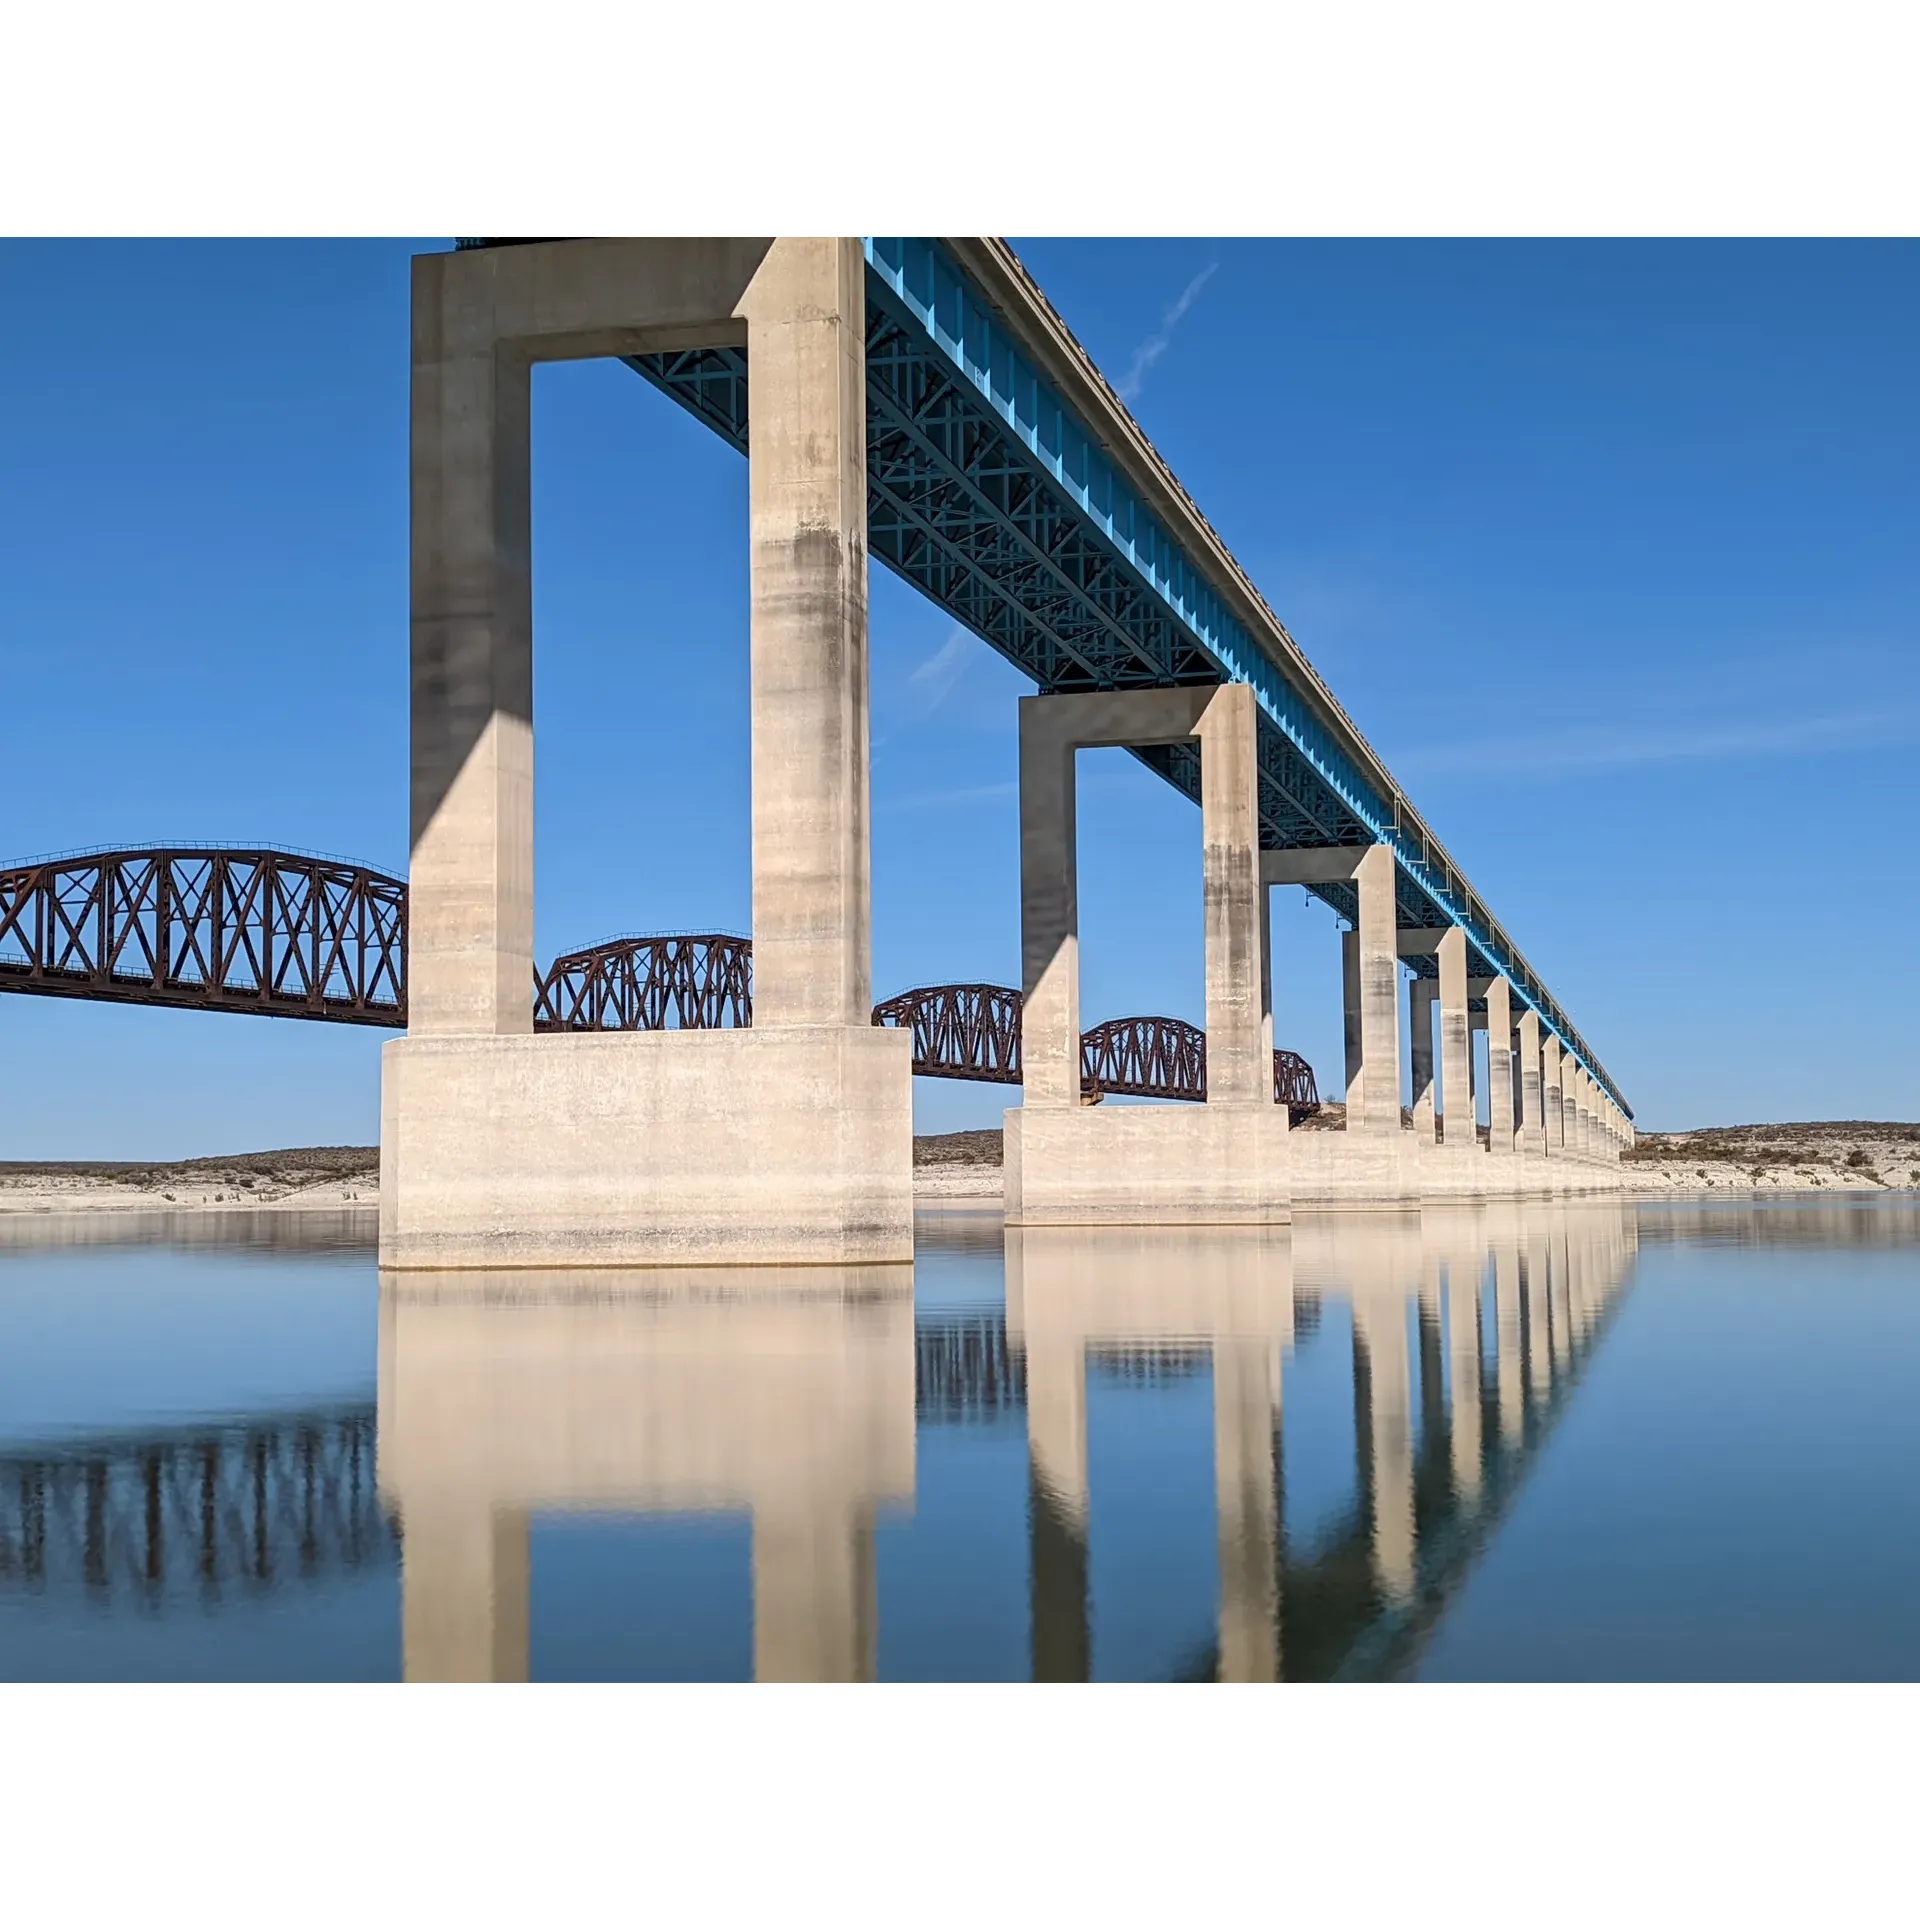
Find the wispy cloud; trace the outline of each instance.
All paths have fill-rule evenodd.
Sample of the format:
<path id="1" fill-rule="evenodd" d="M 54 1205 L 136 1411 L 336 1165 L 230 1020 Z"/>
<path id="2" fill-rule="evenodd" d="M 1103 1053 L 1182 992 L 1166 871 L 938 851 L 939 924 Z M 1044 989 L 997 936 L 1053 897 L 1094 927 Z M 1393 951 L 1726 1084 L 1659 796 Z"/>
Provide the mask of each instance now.
<path id="1" fill-rule="evenodd" d="M 1695 762 L 1813 756 L 1844 751 L 1865 751 L 1908 744 L 1920 736 L 1920 712 L 1879 709 L 1781 719 L 1764 719 L 1681 728 L 1614 727 L 1573 729 L 1531 728 L 1525 738 L 1517 735 L 1414 749 L 1391 757 L 1396 772 L 1431 775 L 1466 774 L 1492 779 L 1548 776 Z"/>
<path id="2" fill-rule="evenodd" d="M 943 644 L 908 676 L 909 697 L 918 718 L 926 718 L 943 703 L 964 671 L 977 644 L 974 635 L 956 623 Z"/>
<path id="3" fill-rule="evenodd" d="M 1175 302 L 1166 312 L 1158 329 L 1141 342 L 1135 350 L 1128 368 L 1116 384 L 1116 393 L 1130 405 L 1143 388 L 1147 376 L 1169 348 L 1178 325 L 1193 305 L 1207 282 L 1217 270 L 1216 262 L 1207 266 L 1191 280 Z"/>

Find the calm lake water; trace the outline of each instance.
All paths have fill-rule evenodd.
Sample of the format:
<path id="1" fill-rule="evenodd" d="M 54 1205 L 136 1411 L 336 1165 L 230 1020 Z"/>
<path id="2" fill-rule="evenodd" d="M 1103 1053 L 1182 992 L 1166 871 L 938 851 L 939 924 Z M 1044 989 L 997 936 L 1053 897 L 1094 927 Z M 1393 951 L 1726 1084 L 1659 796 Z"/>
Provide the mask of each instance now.
<path id="1" fill-rule="evenodd" d="M 487 1295 L 382 1296 L 366 1219 L 0 1221 L 0 1678 L 1029 1679 L 1920 1679 L 1920 1204 L 1881 1199 L 1453 1210 L 1301 1220 L 1290 1233 L 1004 1234 L 995 1216 L 926 1216 L 911 1292 L 732 1293 L 704 1280 L 582 1299 L 521 1275 Z"/>

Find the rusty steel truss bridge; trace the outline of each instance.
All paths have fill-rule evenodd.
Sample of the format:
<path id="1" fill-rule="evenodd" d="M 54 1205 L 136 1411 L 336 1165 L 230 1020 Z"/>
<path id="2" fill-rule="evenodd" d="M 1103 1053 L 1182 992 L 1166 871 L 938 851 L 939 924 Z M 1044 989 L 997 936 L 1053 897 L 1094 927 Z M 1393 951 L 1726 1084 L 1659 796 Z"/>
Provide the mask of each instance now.
<path id="1" fill-rule="evenodd" d="M 88 850 L 0 871 L 0 991 L 404 1029 L 407 1023 L 407 883 L 377 870 L 284 849 L 172 846 Z M 751 940 L 728 934 L 627 936 L 562 955 L 534 980 L 537 1032 L 642 1031 L 749 1026 L 752 1018 Z M 873 1023 L 908 1029 L 918 1076 L 1020 1084 L 1021 994 L 1014 988 L 975 983 L 917 987 L 877 1004 Z M 1107 1020 L 1082 1037 L 1082 1098 L 1125 1095 L 1194 1102 L 1206 1100 L 1205 1032 L 1175 1017 L 1153 1015 Z M 1320 1105 L 1312 1068 L 1295 1052 L 1274 1051 L 1274 1095 L 1298 1117 Z"/>

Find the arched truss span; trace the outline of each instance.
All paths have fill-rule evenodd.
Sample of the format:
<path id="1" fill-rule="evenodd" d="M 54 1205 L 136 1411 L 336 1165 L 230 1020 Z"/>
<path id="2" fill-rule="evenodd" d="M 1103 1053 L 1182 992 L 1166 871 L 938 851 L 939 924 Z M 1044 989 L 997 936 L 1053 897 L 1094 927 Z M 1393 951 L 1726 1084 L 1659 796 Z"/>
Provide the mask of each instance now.
<path id="1" fill-rule="evenodd" d="M 913 1037 L 913 1070 L 917 1075 L 1014 1084 L 1021 1082 L 1020 1026 L 1022 997 L 1015 989 L 979 983 L 918 987 L 879 1004 L 874 1011 L 874 1024 L 906 1028 Z M 1082 1035 L 1082 1097 L 1093 1098 L 1109 1093 L 1194 1101 L 1206 1099 L 1205 1032 L 1184 1021 L 1162 1016 L 1144 1016 L 1105 1022 Z M 1299 1117 L 1320 1105 L 1311 1066 L 1297 1053 L 1274 1051 L 1275 1097 Z"/>
<path id="2" fill-rule="evenodd" d="M 407 1021 L 407 884 L 374 870 L 279 849 L 118 848 L 0 871 L 0 990 L 405 1028 Z M 750 1026 L 752 941 L 734 934 L 630 936 L 562 955 L 534 980 L 534 1025 L 539 1032 L 646 1031 Z M 909 1029 L 917 1075 L 1016 1085 L 1021 1081 L 1021 994 L 987 982 L 918 987 L 875 1006 L 873 1023 Z M 1082 1036 L 1082 1094 L 1091 1099 L 1109 1093 L 1194 1101 L 1206 1099 L 1205 1033 L 1182 1020 L 1148 1015 L 1102 1023 Z M 1275 1095 L 1298 1115 L 1319 1105 L 1311 1068 L 1295 1053 L 1275 1051 Z"/>
<path id="3" fill-rule="evenodd" d="M 368 868 L 278 850 L 158 848 L 114 849 L 0 871 L 0 987 L 31 993 L 399 1027 L 406 1025 L 407 883 Z"/>
<path id="4" fill-rule="evenodd" d="M 913 1036 L 913 1071 L 918 1075 L 1017 1085 L 1021 1079 L 1021 994 L 1015 990 L 990 984 L 972 983 L 915 988 L 875 1006 L 873 1024 L 908 1028 Z"/>
<path id="5" fill-rule="evenodd" d="M 751 1025 L 751 941 L 727 934 L 626 937 L 560 956 L 535 983 L 535 1029 L 542 1032 L 738 1027 Z"/>

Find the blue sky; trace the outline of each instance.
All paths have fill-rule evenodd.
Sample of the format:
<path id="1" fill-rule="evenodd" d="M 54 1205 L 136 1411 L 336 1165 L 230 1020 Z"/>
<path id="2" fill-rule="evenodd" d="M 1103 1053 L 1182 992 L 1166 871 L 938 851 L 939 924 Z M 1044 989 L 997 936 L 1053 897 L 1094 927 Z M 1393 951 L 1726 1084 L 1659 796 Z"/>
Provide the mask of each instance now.
<path id="1" fill-rule="evenodd" d="M 1256 243 L 1015 241 L 1062 313 L 1652 1127 L 1791 1117 L 1913 1117 L 1919 1073 L 1911 875 L 1920 820 L 1920 247 L 1829 243 Z M 440 242 L 0 245 L 0 860 L 152 838 L 278 842 L 405 869 L 407 256 Z M 536 374 L 537 936 L 542 954 L 630 929 L 748 928 L 745 464 L 621 367 L 590 363 Z M 876 990 L 942 979 L 1018 979 L 1014 714 L 1021 678 L 878 568 L 872 586 Z M 376 1137 L 378 1036 L 280 1022 L 49 1002 L 0 995 L 0 1157 L 163 1155 Z M 1198 813 L 1120 754 L 1082 757 L 1084 1014 L 1201 1013 Z M 1336 922 L 1285 894 L 1275 908 L 1279 1034 L 1334 1084 L 1340 1068 Z M 922 1127 L 990 1123 L 996 1090 L 922 1083 Z"/>

